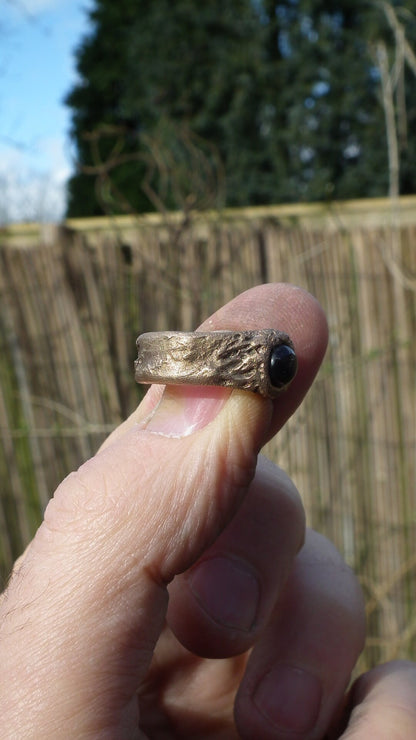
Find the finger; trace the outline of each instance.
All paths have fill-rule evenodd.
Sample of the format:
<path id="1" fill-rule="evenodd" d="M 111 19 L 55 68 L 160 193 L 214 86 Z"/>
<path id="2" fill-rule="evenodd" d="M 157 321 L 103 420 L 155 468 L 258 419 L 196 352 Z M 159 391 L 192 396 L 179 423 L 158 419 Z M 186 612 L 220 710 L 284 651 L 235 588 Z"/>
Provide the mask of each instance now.
<path id="1" fill-rule="evenodd" d="M 302 289 L 286 283 L 277 283 L 257 286 L 241 294 L 219 310 L 198 328 L 211 331 L 224 329 L 237 331 L 243 329 L 276 328 L 287 333 L 294 341 L 298 362 L 298 372 L 291 384 L 290 393 L 285 393 L 280 396 L 278 404 L 274 404 L 273 415 L 268 435 L 270 439 L 293 413 L 308 390 L 319 368 L 326 350 L 328 333 L 326 318 L 318 302 L 308 293 Z M 135 424 L 146 418 L 158 404 L 164 388 L 158 384 L 150 387 L 139 407 L 132 413 L 130 417 L 111 434 L 103 446 L 112 442 Z M 221 394 L 226 397 L 230 392 L 222 389 Z"/>
<path id="2" fill-rule="evenodd" d="M 214 314 L 203 326 L 205 329 L 222 328 L 237 330 L 241 328 L 241 319 L 239 298 L 244 299 L 244 309 L 247 316 L 244 328 L 249 329 L 259 328 L 258 317 L 259 304 L 262 304 L 263 323 L 261 328 L 277 328 L 287 333 L 293 340 L 298 360 L 298 371 L 290 386 L 290 393 L 283 393 L 274 405 L 272 419 L 267 437 L 272 437 L 295 411 L 299 404 L 297 399 L 305 396 L 320 366 L 327 347 L 328 331 L 325 315 L 319 303 L 305 290 L 286 283 L 279 283 L 260 286 L 249 290 Z"/>
<path id="3" fill-rule="evenodd" d="M 413 740 L 416 736 L 416 719 L 415 706 L 416 684 L 416 664 L 409 661 L 395 661 L 377 667 L 360 677 L 354 685 L 350 694 L 348 730 L 340 737 L 351 740 L 367 740 L 367 738 L 377 738 L 377 740 L 390 740 L 397 737 L 401 740 Z"/>
<path id="4" fill-rule="evenodd" d="M 230 310 L 230 328 L 281 327 L 281 316 L 303 312 L 293 324 L 292 336 L 295 346 L 308 325 L 308 343 L 299 359 L 299 381 L 286 391 L 280 416 L 275 403 L 249 393 L 183 387 L 166 392 L 150 419 L 130 427 L 61 484 L 45 513 L 45 518 L 15 577 L 11 581 L 2 605 L 0 654 L 3 676 L 19 677 L 11 698 L 7 680 L 0 685 L 0 714 L 5 726 L 15 727 L 17 715 L 21 737 L 35 725 L 39 738 L 57 737 L 64 724 L 71 738 L 100 732 L 132 734 L 137 724 L 137 687 L 144 678 L 154 646 L 164 622 L 167 600 L 166 584 L 177 574 L 189 568 L 215 539 L 235 513 L 254 475 L 257 453 L 270 433 L 270 424 L 282 421 L 300 402 L 322 356 L 326 327 L 323 315 L 315 300 L 294 288 L 265 286 L 232 302 Z M 226 307 L 220 318 L 226 323 Z M 276 289 L 280 299 L 273 298 Z"/>
<path id="5" fill-rule="evenodd" d="M 257 286 L 241 294 L 221 308 L 201 325 L 199 329 L 214 330 L 226 329 L 233 330 L 267 328 L 277 328 L 289 334 L 295 343 L 298 365 L 298 371 L 291 385 L 290 393 L 282 394 L 273 408 L 270 427 L 264 442 L 272 438 L 294 412 L 311 385 L 321 363 L 326 350 L 328 334 L 326 319 L 321 306 L 311 295 L 302 289 L 286 283 L 278 283 Z M 137 424 L 148 418 L 160 402 L 164 389 L 163 385 L 152 385 L 146 393 L 141 403 L 130 416 L 113 431 L 102 445 L 101 450 L 112 444 Z M 224 389 L 216 389 L 214 393 L 217 399 L 226 399 L 230 392 Z M 178 395 L 182 392 L 179 388 Z"/>
<path id="6" fill-rule="evenodd" d="M 169 589 L 168 623 L 180 642 L 194 653 L 208 657 L 221 657 L 242 653 L 250 647 L 269 620 L 274 605 L 292 567 L 295 556 L 303 543 L 305 516 L 298 492 L 286 474 L 265 458 L 260 457 L 255 476 L 244 502 L 235 516 L 214 543 L 188 572 L 175 578 Z"/>
<path id="7" fill-rule="evenodd" d="M 298 557 L 271 621 L 252 653 L 236 701 L 236 721 L 242 738 L 260 737 L 266 740 L 280 738 L 301 738 L 305 740 L 323 737 L 348 685 L 352 669 L 363 646 L 365 628 L 363 599 L 357 581 L 330 542 L 313 532 L 308 532 L 306 543 Z"/>

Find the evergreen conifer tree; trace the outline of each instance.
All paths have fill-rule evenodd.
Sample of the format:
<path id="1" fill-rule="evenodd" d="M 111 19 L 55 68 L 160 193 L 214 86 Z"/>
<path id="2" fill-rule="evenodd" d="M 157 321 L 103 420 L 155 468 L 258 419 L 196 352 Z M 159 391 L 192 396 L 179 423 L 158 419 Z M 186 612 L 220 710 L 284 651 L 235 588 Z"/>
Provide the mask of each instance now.
<path id="1" fill-rule="evenodd" d="M 361 3 L 339 0 L 334 8 L 322 0 L 238 0 L 195 2 L 191 0 L 96 0 L 91 14 L 91 29 L 77 52 L 79 79 L 66 100 L 72 111 L 72 133 L 80 169 L 69 182 L 69 216 L 92 215 L 108 210 L 115 212 L 182 207 L 192 196 L 196 205 L 236 205 L 386 195 L 388 190 L 388 164 L 384 114 L 380 99 L 380 79 L 373 51 L 379 38 L 385 43 L 393 66 L 394 39 L 379 1 Z M 416 192 L 416 144 L 409 132 L 416 117 L 416 80 L 407 74 L 404 87 L 409 134 L 402 144 L 401 192 Z M 221 159 L 226 185 L 224 200 L 203 196 L 204 186 L 218 196 L 222 192 L 212 173 Z M 416 38 L 416 18 L 409 13 L 404 17 L 410 42 Z"/>

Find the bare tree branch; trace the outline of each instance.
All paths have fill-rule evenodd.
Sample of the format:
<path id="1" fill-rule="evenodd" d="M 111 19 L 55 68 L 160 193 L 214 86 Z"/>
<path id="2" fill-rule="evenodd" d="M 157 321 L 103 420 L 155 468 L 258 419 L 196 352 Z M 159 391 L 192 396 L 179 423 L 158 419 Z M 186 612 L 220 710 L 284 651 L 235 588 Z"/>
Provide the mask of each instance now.
<path id="1" fill-rule="evenodd" d="M 399 156 L 394 97 L 394 75 L 390 73 L 387 50 L 384 42 L 379 41 L 376 46 L 376 56 L 377 64 L 380 74 L 382 93 L 382 99 L 386 125 L 386 132 L 388 148 L 389 174 L 389 195 L 393 198 L 397 198 L 399 194 Z"/>
<path id="2" fill-rule="evenodd" d="M 396 12 L 391 4 L 385 0 L 377 0 L 377 4 L 383 11 L 396 39 L 396 46 L 403 45 L 403 51 L 405 60 L 415 76 L 416 76 L 416 56 L 405 36 L 404 26 L 397 17 Z"/>

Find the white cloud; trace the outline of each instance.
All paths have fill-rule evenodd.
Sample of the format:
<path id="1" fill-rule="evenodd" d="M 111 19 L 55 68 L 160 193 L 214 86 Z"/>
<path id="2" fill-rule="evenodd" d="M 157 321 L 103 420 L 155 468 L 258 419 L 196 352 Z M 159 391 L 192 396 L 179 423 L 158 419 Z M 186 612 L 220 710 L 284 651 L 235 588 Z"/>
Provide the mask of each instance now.
<path id="1" fill-rule="evenodd" d="M 68 161 L 68 157 L 66 149 L 66 142 L 60 137 L 56 136 L 54 137 L 46 137 L 39 142 L 39 154 L 43 161 L 45 161 L 53 171 L 55 181 L 64 181 L 70 176 L 70 166 Z"/>
<path id="2" fill-rule="evenodd" d="M 66 181 L 70 174 L 70 168 L 64 152 L 63 142 L 56 138 L 49 138 L 38 142 L 36 158 L 31 158 L 25 150 L 4 146 L 0 150 L 0 224 L 22 221 L 30 221 L 55 222 L 61 220 L 65 211 L 65 191 Z M 43 166 L 38 166 L 40 160 Z"/>

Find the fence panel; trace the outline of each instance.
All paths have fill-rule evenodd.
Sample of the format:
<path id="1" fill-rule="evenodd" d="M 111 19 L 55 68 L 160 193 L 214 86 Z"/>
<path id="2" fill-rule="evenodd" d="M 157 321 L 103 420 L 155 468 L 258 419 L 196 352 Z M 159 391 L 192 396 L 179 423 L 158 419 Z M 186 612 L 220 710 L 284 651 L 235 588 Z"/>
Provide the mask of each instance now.
<path id="1" fill-rule="evenodd" d="M 309 289 L 318 298 L 327 313 L 330 330 L 329 348 L 324 365 L 308 398 L 278 437 L 268 445 L 265 452 L 289 472 L 302 494 L 310 523 L 332 539 L 359 575 L 367 598 L 370 635 L 365 661 L 415 654 L 416 478 L 415 344 L 416 224 L 407 214 L 399 229 L 387 223 L 359 223 L 359 219 L 305 220 L 302 224 L 266 211 L 221 218 L 169 219 L 110 224 L 106 229 L 69 224 L 38 243 L 0 238 L 0 468 L 3 484 L 0 499 L 0 569 L 4 580 L 13 561 L 35 530 L 49 497 L 61 479 L 95 451 L 110 430 L 135 407 L 141 392 L 134 382 L 132 370 L 136 335 L 145 330 L 193 329 L 210 313 L 241 291 L 262 282 L 289 281 Z"/>

